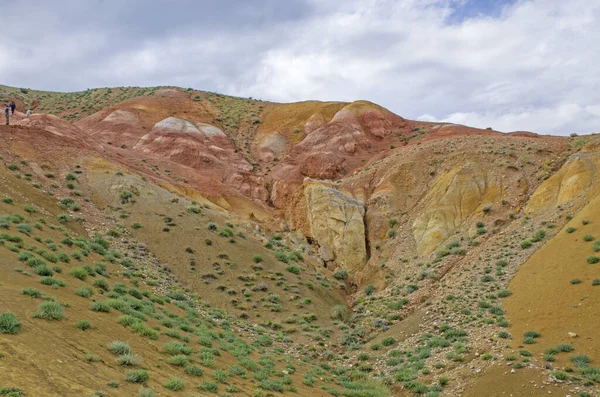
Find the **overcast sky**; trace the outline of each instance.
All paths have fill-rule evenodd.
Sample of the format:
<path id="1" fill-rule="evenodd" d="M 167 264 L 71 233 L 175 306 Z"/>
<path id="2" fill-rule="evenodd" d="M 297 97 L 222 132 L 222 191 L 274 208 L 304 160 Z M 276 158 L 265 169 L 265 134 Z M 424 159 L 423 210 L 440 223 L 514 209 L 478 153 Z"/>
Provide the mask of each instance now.
<path id="1" fill-rule="evenodd" d="M 441 120 L 481 127 L 492 127 L 501 131 L 524 130 L 553 134 L 600 132 L 600 1 L 592 0 L 190 0 L 165 1 L 141 0 L 15 0 L 3 3 L 0 16 L 3 37 L 0 41 L 0 84 L 50 90 L 70 91 L 103 86 L 140 86 L 173 85 L 283 102 L 313 99 L 351 101 L 363 98 L 377 103 L 408 119 Z"/>

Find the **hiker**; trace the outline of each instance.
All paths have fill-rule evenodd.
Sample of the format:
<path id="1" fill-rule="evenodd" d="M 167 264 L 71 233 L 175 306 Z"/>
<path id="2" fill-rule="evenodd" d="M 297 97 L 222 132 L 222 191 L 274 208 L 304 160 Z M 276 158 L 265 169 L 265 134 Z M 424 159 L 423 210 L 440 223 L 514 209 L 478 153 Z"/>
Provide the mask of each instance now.
<path id="1" fill-rule="evenodd" d="M 10 107 L 12 115 L 14 115 L 14 110 L 15 112 L 16 105 L 14 101 L 11 101 L 10 103 Z"/>
<path id="2" fill-rule="evenodd" d="M 28 109 L 26 113 L 27 118 L 28 117 L 32 114 L 32 110 L 30 109 Z"/>
<path id="3" fill-rule="evenodd" d="M 5 114 L 6 122 L 7 127 L 9 124 L 9 105 L 5 105 L 4 114 Z"/>

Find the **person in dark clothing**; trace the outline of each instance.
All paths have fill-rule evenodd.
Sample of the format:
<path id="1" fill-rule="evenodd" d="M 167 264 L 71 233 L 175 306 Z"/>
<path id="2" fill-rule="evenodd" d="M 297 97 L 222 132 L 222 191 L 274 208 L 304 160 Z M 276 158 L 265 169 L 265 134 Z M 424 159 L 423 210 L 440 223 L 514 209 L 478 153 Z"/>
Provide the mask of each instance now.
<path id="1" fill-rule="evenodd" d="M 12 115 L 14 115 L 14 110 L 15 112 L 16 105 L 14 101 L 11 101 L 10 103 L 10 107 Z"/>
<path id="2" fill-rule="evenodd" d="M 6 125 L 9 125 L 9 107 L 10 106 L 6 105 L 5 106 L 4 112 L 6 120 Z"/>

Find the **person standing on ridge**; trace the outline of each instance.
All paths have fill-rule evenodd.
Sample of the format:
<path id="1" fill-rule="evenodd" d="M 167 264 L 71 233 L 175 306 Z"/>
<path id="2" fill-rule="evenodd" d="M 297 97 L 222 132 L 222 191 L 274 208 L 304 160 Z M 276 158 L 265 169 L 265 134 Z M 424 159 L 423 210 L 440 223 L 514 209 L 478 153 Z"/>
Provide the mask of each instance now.
<path id="1" fill-rule="evenodd" d="M 16 105 L 14 101 L 11 101 L 10 104 L 11 112 L 13 116 L 14 114 L 14 110 L 15 112 Z"/>
<path id="2" fill-rule="evenodd" d="M 6 124 L 8 127 L 9 123 L 9 107 L 10 106 L 6 105 L 5 106 L 4 112 L 6 120 Z"/>

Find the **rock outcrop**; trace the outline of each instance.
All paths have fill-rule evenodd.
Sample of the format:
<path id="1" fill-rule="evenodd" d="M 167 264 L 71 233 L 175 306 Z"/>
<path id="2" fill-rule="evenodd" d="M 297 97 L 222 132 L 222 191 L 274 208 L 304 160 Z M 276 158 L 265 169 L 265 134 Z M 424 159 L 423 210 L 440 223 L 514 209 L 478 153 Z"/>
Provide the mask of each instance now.
<path id="1" fill-rule="evenodd" d="M 305 177 L 324 180 L 334 180 L 345 177 L 353 170 L 382 150 L 389 149 L 390 143 L 403 144 L 402 134 L 407 132 L 408 124 L 404 119 L 375 104 L 364 101 L 358 101 L 347 105 L 335 113 L 334 117 L 327 124 L 322 116 L 315 115 L 305 127 L 306 138 L 289 150 L 282 163 L 273 173 L 273 179 L 277 185 L 271 190 L 271 200 L 276 207 L 283 208 L 288 204 L 290 196 L 288 192 L 297 190 Z M 384 143 L 383 137 L 387 137 L 389 141 Z"/>
<path id="2" fill-rule="evenodd" d="M 193 123 L 182 118 L 170 117 L 155 124 L 154 128 L 147 134 L 143 136 L 132 149 L 145 154 L 156 155 L 201 170 L 222 169 L 233 168 L 239 171 L 248 172 L 254 168 L 236 151 L 234 146 L 220 129 L 211 125 L 200 123 Z"/>
<path id="3" fill-rule="evenodd" d="M 335 261 L 337 265 L 345 268 L 354 274 L 362 269 L 367 261 L 367 249 L 365 241 L 365 233 L 364 218 L 365 210 L 362 202 L 331 187 L 318 182 L 307 182 L 304 187 L 303 192 L 306 203 L 306 212 L 309 237 L 317 241 L 321 247 L 320 252 L 324 261 Z"/>
<path id="4" fill-rule="evenodd" d="M 600 153 L 595 144 L 594 147 L 587 147 L 581 152 L 571 156 L 561 169 L 542 183 L 531 197 L 527 206 L 525 212 L 529 214 L 536 214 L 553 209 L 558 206 L 571 202 L 576 205 L 582 205 L 587 201 L 600 195 L 600 183 L 598 171 L 600 167 Z"/>
<path id="5" fill-rule="evenodd" d="M 477 213 L 481 214 L 486 206 L 490 206 L 500 198 L 502 193 L 502 181 L 485 167 L 480 164 L 467 163 L 463 166 L 454 168 L 440 175 L 424 199 L 426 210 L 415 219 L 413 226 L 413 231 L 417 244 L 417 251 L 421 254 L 429 254 L 434 250 L 467 220 Z"/>

